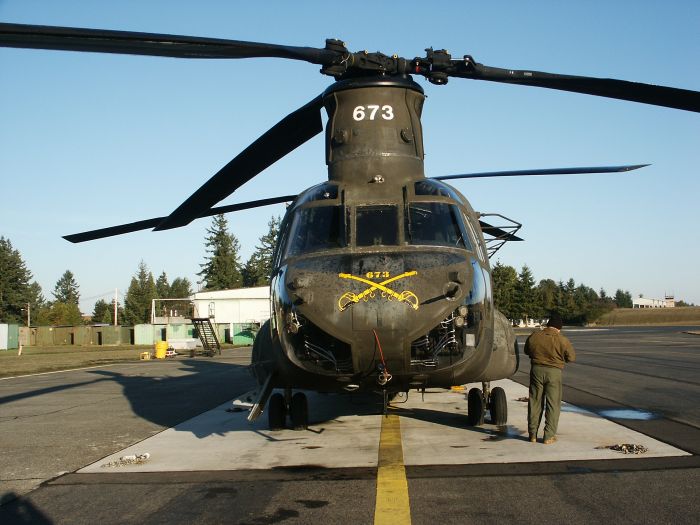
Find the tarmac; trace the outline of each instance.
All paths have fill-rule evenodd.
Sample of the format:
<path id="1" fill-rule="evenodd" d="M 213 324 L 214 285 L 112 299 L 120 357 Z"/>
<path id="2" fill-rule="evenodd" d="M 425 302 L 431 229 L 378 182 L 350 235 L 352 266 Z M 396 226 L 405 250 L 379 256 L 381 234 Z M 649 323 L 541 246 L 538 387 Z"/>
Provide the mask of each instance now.
<path id="1" fill-rule="evenodd" d="M 466 395 L 470 384 L 464 390 L 411 392 L 405 403 L 397 399 L 384 417 L 379 396 L 309 394 L 310 428 L 305 431 L 268 431 L 266 414 L 251 425 L 235 399 L 255 385 L 246 369 L 251 349 L 230 349 L 215 358 L 152 361 L 2 380 L 0 388 L 0 523 L 235 523 L 259 525 L 281 523 L 408 523 L 582 523 L 696 523 L 700 507 L 696 492 L 700 482 L 700 342 L 692 327 L 633 327 L 621 329 L 565 329 L 577 349 L 577 361 L 564 371 L 564 403 L 556 444 L 529 443 L 526 430 L 528 359 L 521 359 L 521 369 L 512 379 L 491 383 L 505 388 L 509 412 L 508 425 L 467 425 Z M 623 454 L 622 445 L 641 453 Z"/>
<path id="2" fill-rule="evenodd" d="M 246 421 L 247 411 L 238 411 L 230 401 L 81 469 L 77 473 L 267 470 L 276 468 L 312 466 L 326 468 L 377 467 L 382 414 L 357 414 L 350 395 L 325 395 L 309 392 L 309 406 L 313 419 L 307 431 L 283 430 L 267 431 L 267 419 L 264 415 L 251 424 Z M 389 411 L 400 418 L 404 466 L 573 461 L 580 460 L 630 459 L 636 456 L 607 448 L 615 445 L 632 444 L 645 447 L 644 457 L 686 456 L 690 454 L 613 422 L 592 412 L 564 403 L 559 425 L 558 441 L 551 445 L 529 443 L 527 435 L 527 388 L 512 381 L 502 380 L 491 385 L 504 387 L 508 401 L 510 424 L 500 427 L 488 423 L 478 427 L 468 427 L 466 420 L 466 388 L 462 391 L 428 390 L 423 401 L 420 394 L 411 394 L 406 404 L 394 404 Z M 123 458 L 147 456 L 141 463 L 128 463 Z"/>

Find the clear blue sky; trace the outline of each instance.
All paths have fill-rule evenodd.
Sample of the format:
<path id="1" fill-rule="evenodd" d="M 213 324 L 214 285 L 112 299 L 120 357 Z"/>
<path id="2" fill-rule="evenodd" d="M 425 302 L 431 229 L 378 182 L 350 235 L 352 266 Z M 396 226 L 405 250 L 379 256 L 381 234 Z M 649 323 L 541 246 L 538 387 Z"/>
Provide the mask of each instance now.
<path id="1" fill-rule="evenodd" d="M 61 235 L 167 214 L 216 171 L 282 117 L 318 95 L 330 82 L 314 65 L 273 59 L 209 61 L 26 50 L 0 50 L 0 232 L 18 248 L 48 299 L 61 273 L 70 268 L 80 285 L 82 311 L 90 313 L 97 298 L 125 290 L 141 259 L 154 272 L 195 281 L 205 254 L 203 240 L 210 219 L 202 219 L 183 229 L 159 233 L 144 232 L 77 245 L 62 240 Z M 699 256 L 700 246 L 700 114 L 556 91 L 453 79 L 446 87 L 432 86 L 420 78 L 428 96 L 424 112 L 427 175 L 512 169 L 650 163 L 654 165 L 633 174 L 532 177 L 456 182 L 478 211 L 502 213 L 523 223 L 524 243 L 507 244 L 495 258 L 518 269 L 528 263 L 536 278 L 568 279 L 613 293 L 618 288 L 657 299 L 670 292 L 680 299 L 700 304 Z M 425 47 L 446 48 L 455 56 L 470 54 L 485 65 L 624 79 L 700 90 L 700 3 L 696 1 L 480 2 L 384 2 L 78 1 L 0 0 L 0 21 L 143 31 L 322 47 L 326 37 L 342 38 L 352 50 L 365 49 L 410 57 L 422 55 Z M 297 192 L 326 178 L 322 136 L 316 137 L 225 200 L 224 204 Z M 231 230 L 241 241 L 243 260 L 250 255 L 272 216 L 284 213 L 281 205 L 228 215 Z"/>

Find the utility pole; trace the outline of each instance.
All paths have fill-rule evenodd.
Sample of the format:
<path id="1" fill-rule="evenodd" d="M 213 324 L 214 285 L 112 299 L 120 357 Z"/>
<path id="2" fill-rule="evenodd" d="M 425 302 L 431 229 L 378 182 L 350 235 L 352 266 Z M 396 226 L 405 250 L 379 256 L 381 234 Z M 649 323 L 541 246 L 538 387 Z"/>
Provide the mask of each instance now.
<path id="1" fill-rule="evenodd" d="M 114 326 L 117 326 L 118 320 L 118 290 L 119 289 L 115 288 L 114 307 Z"/>
<path id="2" fill-rule="evenodd" d="M 31 323 L 31 307 L 30 303 L 27 303 L 27 327 L 30 327 Z"/>

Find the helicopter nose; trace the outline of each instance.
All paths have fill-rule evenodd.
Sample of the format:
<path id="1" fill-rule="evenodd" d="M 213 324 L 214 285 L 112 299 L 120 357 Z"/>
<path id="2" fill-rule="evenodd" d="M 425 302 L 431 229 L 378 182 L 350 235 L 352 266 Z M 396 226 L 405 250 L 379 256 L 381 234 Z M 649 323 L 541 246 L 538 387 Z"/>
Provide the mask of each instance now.
<path id="1" fill-rule="evenodd" d="M 449 318 L 449 324 L 458 327 L 466 323 L 466 316 L 457 313 L 471 295 L 474 274 L 473 263 L 468 254 L 436 249 L 411 252 L 333 256 L 299 261 L 287 269 L 284 276 L 284 289 L 280 289 L 280 297 L 287 295 L 289 301 L 284 320 L 286 333 L 304 347 L 297 354 L 307 360 L 328 360 L 328 367 L 344 374 L 384 368 L 395 376 L 411 373 L 412 352 L 417 341 L 423 339 Z"/>

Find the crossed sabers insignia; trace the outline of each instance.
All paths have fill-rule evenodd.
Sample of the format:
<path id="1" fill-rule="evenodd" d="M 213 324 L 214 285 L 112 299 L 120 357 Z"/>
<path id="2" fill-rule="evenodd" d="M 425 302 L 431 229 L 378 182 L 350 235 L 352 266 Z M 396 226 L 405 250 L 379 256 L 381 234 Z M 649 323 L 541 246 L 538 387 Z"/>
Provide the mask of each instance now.
<path id="1" fill-rule="evenodd" d="M 369 285 L 367 289 L 358 294 L 351 292 L 347 292 L 340 297 L 338 304 L 340 311 L 344 311 L 349 306 L 357 303 L 361 300 L 367 301 L 370 298 L 375 298 L 375 290 L 381 290 L 381 295 L 389 300 L 395 299 L 400 302 L 404 302 L 415 310 L 419 309 L 419 301 L 417 296 L 412 292 L 408 290 L 399 293 L 385 286 L 390 283 L 410 276 L 417 275 L 418 271 L 409 271 L 378 283 L 364 278 L 344 273 L 339 273 L 338 276 L 344 279 L 354 280 Z"/>

